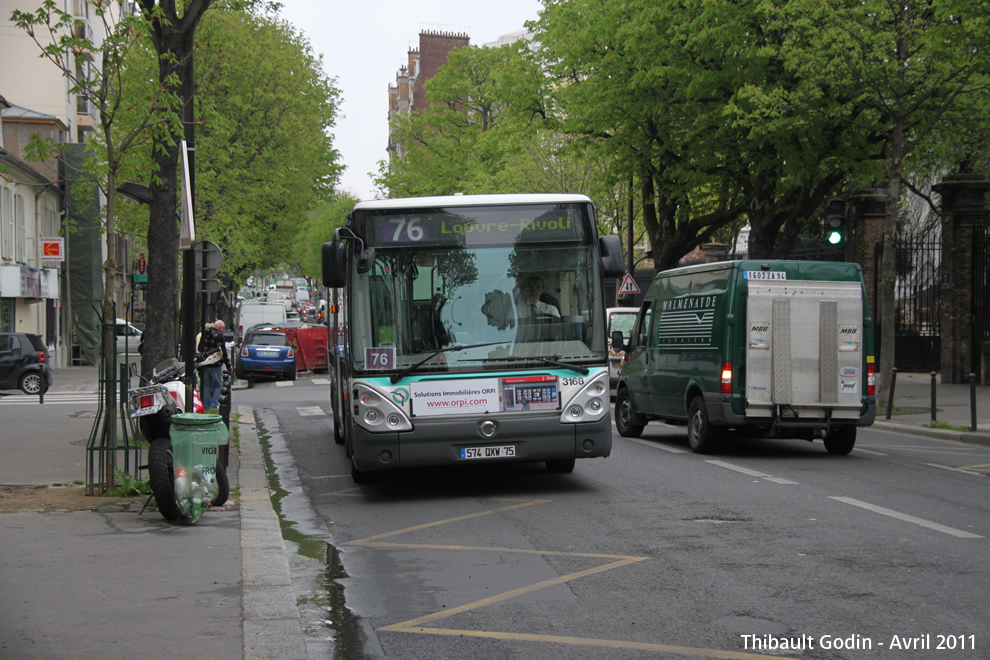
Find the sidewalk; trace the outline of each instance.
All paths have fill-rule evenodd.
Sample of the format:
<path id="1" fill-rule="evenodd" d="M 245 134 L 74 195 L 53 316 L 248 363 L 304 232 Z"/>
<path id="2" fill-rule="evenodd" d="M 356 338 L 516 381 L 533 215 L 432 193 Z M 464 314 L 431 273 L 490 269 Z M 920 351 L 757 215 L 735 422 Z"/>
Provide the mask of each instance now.
<path id="1" fill-rule="evenodd" d="M 894 383 L 893 413 L 888 421 L 885 415 L 878 415 L 873 428 L 990 446 L 990 385 L 976 385 L 973 391 L 969 384 L 941 383 L 937 375 L 935 381 L 935 421 L 954 427 L 953 431 L 927 427 L 932 423 L 932 379 L 930 373 L 898 373 Z M 976 432 L 971 432 L 972 412 L 973 408 L 971 399 L 975 392 Z"/>
<path id="2" fill-rule="evenodd" d="M 169 523 L 153 510 L 140 511 L 140 507 L 101 506 L 95 496 L 93 511 L 43 513 L 30 511 L 0 515 L 0 590 L 7 606 L 0 609 L 0 658 L 27 659 L 173 657 L 192 655 L 206 659 L 307 659 L 307 650 L 278 517 L 272 505 L 263 455 L 251 407 L 236 405 L 238 451 L 231 451 L 229 479 L 238 506 L 233 510 L 208 510 L 195 525 Z M 95 366 L 57 369 L 49 394 L 97 392 L 98 370 Z M 62 451 L 65 462 L 49 471 L 53 483 L 70 484 L 85 477 L 75 451 Z M 31 460 L 10 437 L 2 442 L 5 449 L 21 456 L 6 467 L 0 464 L 0 485 L 19 484 L 17 463 Z M 61 406 L 51 406 L 53 418 Z"/>

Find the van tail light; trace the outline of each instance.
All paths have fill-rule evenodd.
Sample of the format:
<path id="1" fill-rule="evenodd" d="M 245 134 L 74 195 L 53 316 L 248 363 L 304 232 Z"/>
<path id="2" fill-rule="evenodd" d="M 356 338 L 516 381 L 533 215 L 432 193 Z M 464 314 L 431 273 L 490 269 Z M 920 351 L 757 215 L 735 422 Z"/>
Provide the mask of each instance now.
<path id="1" fill-rule="evenodd" d="M 875 365 L 871 360 L 867 365 L 867 383 L 866 392 L 867 396 L 875 396 L 876 392 L 876 380 Z"/>
<path id="2" fill-rule="evenodd" d="M 732 394 L 732 366 L 731 362 L 723 362 L 721 370 L 721 379 L 720 394 Z"/>

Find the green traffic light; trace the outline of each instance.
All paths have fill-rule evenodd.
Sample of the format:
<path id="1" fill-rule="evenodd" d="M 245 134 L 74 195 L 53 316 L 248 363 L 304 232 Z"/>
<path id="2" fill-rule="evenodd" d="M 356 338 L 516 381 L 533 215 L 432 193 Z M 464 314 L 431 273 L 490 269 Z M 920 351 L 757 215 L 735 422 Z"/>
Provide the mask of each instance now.
<path id="1" fill-rule="evenodd" d="M 832 231 L 828 233 L 827 238 L 828 243 L 832 245 L 836 245 L 840 244 L 843 240 L 843 236 L 841 232 L 837 231 Z"/>

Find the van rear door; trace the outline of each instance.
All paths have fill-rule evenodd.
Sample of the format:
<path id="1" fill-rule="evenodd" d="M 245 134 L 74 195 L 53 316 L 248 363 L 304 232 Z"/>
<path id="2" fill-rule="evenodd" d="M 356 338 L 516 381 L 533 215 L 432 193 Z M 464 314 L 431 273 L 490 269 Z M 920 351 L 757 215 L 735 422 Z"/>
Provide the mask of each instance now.
<path id="1" fill-rule="evenodd" d="M 830 407 L 832 418 L 855 419 L 859 417 L 865 385 L 863 369 L 863 305 L 861 282 L 822 281 L 783 281 L 749 282 L 747 303 L 746 396 L 748 417 L 773 417 L 774 406 L 781 406 L 781 413 L 803 418 L 820 419 Z"/>

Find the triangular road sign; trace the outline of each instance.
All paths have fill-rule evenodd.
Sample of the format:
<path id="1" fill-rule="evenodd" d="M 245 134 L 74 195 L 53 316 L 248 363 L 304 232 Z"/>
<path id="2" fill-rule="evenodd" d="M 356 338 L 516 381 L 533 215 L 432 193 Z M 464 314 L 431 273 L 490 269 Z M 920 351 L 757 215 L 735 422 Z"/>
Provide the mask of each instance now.
<path id="1" fill-rule="evenodd" d="M 626 274 L 620 285 L 618 292 L 620 294 L 639 294 L 641 291 L 631 274 Z"/>

